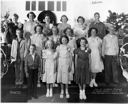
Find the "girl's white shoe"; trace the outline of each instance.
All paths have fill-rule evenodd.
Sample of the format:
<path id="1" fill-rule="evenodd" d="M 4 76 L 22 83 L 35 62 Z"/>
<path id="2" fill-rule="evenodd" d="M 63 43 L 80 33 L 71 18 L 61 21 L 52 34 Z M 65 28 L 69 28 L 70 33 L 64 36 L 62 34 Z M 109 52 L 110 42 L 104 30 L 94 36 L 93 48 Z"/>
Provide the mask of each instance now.
<path id="1" fill-rule="evenodd" d="M 79 97 L 81 101 L 83 98 L 82 90 L 80 90 L 80 92 Z"/>
<path id="2" fill-rule="evenodd" d="M 64 91 L 62 89 L 60 96 L 60 98 L 63 98 L 64 96 Z"/>
<path id="3" fill-rule="evenodd" d="M 53 96 L 53 92 L 51 88 L 50 91 L 49 97 L 52 97 Z"/>
<path id="4" fill-rule="evenodd" d="M 85 91 L 84 89 L 82 93 L 83 96 L 82 96 L 84 100 L 86 100 L 86 96 Z"/>
<path id="5" fill-rule="evenodd" d="M 70 98 L 70 97 L 69 93 L 66 93 L 66 98 Z"/>
<path id="6" fill-rule="evenodd" d="M 46 97 L 49 97 L 50 96 L 49 91 L 50 90 L 47 90 Z"/>
<path id="7" fill-rule="evenodd" d="M 93 83 L 95 87 L 98 87 L 98 85 L 95 81 L 95 78 Z"/>
<path id="8" fill-rule="evenodd" d="M 93 87 L 93 79 L 92 79 L 89 85 L 91 87 Z"/>

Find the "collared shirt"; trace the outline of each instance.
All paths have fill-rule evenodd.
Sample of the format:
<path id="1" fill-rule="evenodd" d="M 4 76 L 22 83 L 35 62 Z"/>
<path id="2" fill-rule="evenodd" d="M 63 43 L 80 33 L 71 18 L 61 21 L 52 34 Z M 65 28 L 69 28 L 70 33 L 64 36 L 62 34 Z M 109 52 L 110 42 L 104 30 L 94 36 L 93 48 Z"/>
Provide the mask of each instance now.
<path id="1" fill-rule="evenodd" d="M 118 55 L 119 50 L 118 41 L 118 37 L 114 35 L 109 34 L 105 36 L 103 40 L 102 50 L 102 54 L 103 56 L 106 55 Z"/>
<path id="2" fill-rule="evenodd" d="M 35 53 L 31 54 L 34 61 L 35 56 Z"/>

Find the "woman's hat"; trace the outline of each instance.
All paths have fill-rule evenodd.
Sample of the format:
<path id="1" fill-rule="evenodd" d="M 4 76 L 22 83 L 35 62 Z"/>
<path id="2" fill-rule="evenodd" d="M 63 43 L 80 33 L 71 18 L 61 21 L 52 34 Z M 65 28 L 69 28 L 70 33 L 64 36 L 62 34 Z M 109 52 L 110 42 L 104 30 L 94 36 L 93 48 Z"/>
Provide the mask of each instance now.
<path id="1" fill-rule="evenodd" d="M 36 18 L 36 16 L 34 12 L 29 12 L 27 15 L 28 19 L 29 18 L 29 14 L 33 14 L 34 18 Z"/>

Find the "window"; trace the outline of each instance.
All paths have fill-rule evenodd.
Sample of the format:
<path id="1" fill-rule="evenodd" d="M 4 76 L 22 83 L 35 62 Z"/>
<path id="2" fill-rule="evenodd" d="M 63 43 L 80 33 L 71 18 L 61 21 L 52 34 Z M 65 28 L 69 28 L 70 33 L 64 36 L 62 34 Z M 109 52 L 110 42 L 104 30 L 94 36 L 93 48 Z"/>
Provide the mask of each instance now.
<path id="1" fill-rule="evenodd" d="M 67 5 L 66 6 L 66 1 L 63 1 L 62 4 L 62 11 L 66 11 Z"/>
<path id="2" fill-rule="evenodd" d="M 38 10 L 41 11 L 45 10 L 45 1 L 39 1 L 39 3 Z"/>
<path id="3" fill-rule="evenodd" d="M 57 11 L 61 11 L 61 1 L 57 1 Z"/>
<path id="4" fill-rule="evenodd" d="M 54 1 L 48 1 L 48 10 L 54 11 Z"/>
<path id="5" fill-rule="evenodd" d="M 31 7 L 32 5 L 31 10 L 35 11 L 36 9 L 36 1 L 32 1 L 32 3 Z"/>
<path id="6" fill-rule="evenodd" d="M 30 9 L 30 1 L 26 1 L 26 11 L 29 11 Z"/>

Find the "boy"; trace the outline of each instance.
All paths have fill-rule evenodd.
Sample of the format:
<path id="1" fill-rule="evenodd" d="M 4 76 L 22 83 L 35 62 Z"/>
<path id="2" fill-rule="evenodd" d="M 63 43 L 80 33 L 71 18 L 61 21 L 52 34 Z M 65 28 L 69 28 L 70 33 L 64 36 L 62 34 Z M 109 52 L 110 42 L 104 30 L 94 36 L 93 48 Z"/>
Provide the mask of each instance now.
<path id="1" fill-rule="evenodd" d="M 111 82 L 110 83 L 111 79 L 111 74 L 113 78 L 112 79 L 115 85 L 116 84 L 119 82 L 118 79 L 118 75 L 117 68 L 118 70 L 117 63 L 117 58 L 119 50 L 118 41 L 118 37 L 114 35 L 114 29 L 113 25 L 109 24 L 111 25 L 108 27 L 109 33 L 103 38 L 102 51 L 102 55 L 105 59 L 105 80 L 106 84 L 110 84 Z"/>
<path id="2" fill-rule="evenodd" d="M 40 69 L 40 58 L 38 54 L 36 52 L 36 46 L 33 44 L 31 44 L 30 47 L 30 54 L 27 55 L 25 59 L 25 70 L 26 76 L 28 80 L 27 79 L 28 83 L 28 96 L 29 98 L 34 97 L 36 100 L 37 98 L 37 86 L 38 76 L 38 72 Z"/>

